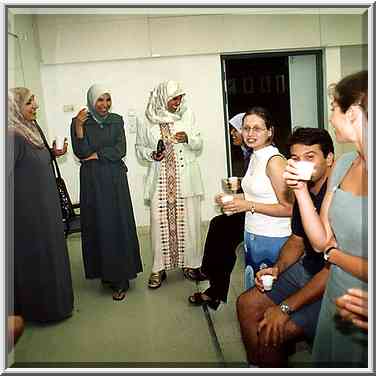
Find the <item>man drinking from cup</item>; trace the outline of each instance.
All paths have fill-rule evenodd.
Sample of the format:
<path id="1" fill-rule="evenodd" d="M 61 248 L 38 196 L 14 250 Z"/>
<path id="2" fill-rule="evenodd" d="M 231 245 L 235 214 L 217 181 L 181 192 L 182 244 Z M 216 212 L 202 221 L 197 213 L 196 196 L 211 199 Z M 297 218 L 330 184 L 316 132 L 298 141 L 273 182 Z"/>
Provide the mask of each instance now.
<path id="1" fill-rule="evenodd" d="M 292 233 L 280 252 L 277 262 L 271 267 L 260 270 L 256 275 L 255 281 L 256 286 L 240 295 L 237 302 L 237 308 L 243 342 L 245 346 L 249 363 L 262 367 L 280 367 L 287 366 L 290 344 L 303 338 L 313 340 L 321 304 L 321 299 L 324 292 L 329 270 L 325 263 L 322 254 L 314 251 L 304 231 L 297 203 L 295 201 L 292 218 Z M 311 163 L 310 179 L 303 175 L 301 180 L 309 180 L 308 185 L 314 206 L 319 212 L 326 189 L 326 182 L 329 175 L 334 158 L 334 150 L 333 143 L 328 132 L 324 129 L 312 128 L 298 128 L 290 135 L 288 143 L 291 159 L 299 163 L 303 161 Z M 264 287 L 263 281 L 265 274 L 272 277 L 272 286 Z"/>

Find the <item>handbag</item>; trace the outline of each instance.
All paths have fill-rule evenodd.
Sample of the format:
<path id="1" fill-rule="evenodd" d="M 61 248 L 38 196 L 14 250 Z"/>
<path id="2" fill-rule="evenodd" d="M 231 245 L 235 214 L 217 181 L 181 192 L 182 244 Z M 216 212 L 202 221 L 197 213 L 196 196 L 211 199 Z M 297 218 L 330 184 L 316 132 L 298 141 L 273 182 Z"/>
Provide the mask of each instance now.
<path id="1" fill-rule="evenodd" d="M 68 222 L 76 216 L 73 207 L 65 182 L 61 176 L 61 175 L 55 156 L 53 156 L 52 163 L 53 168 L 57 186 L 62 214 L 63 222 Z"/>
<path id="2" fill-rule="evenodd" d="M 66 185 L 61 175 L 58 164 L 56 158 L 48 144 L 43 132 L 39 125 L 35 121 L 35 124 L 40 134 L 42 139 L 45 146 L 49 152 L 51 157 L 51 163 L 57 187 L 62 214 L 62 218 L 64 223 L 68 223 L 70 220 L 76 216 Z"/>

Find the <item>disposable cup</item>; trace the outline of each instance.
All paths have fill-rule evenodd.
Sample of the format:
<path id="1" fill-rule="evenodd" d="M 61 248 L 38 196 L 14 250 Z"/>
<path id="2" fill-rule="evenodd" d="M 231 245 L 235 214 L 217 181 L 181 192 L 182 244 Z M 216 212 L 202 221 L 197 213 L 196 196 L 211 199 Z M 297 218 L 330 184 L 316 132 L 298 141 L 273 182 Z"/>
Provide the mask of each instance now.
<path id="1" fill-rule="evenodd" d="M 269 291 L 272 289 L 273 281 L 274 281 L 274 277 L 271 275 L 262 275 L 261 278 L 263 284 L 264 290 Z"/>
<path id="2" fill-rule="evenodd" d="M 314 163 L 309 161 L 298 161 L 296 165 L 298 172 L 298 179 L 301 180 L 306 180 L 306 181 L 310 180 L 313 172 L 314 167 Z"/>
<path id="3" fill-rule="evenodd" d="M 223 204 L 227 203 L 233 200 L 235 198 L 231 195 L 225 195 L 221 197 L 221 200 Z M 226 212 L 225 210 L 224 214 L 226 214 L 228 216 L 234 214 L 231 212 Z"/>
<path id="4" fill-rule="evenodd" d="M 56 148 L 56 149 L 61 150 L 63 150 L 64 146 L 64 141 L 66 139 L 62 136 L 56 136 L 55 140 Z"/>
<path id="5" fill-rule="evenodd" d="M 240 186 L 240 182 L 238 177 L 236 177 L 232 176 L 234 177 L 229 177 L 228 180 L 230 188 L 232 191 L 236 191 L 238 190 Z"/>

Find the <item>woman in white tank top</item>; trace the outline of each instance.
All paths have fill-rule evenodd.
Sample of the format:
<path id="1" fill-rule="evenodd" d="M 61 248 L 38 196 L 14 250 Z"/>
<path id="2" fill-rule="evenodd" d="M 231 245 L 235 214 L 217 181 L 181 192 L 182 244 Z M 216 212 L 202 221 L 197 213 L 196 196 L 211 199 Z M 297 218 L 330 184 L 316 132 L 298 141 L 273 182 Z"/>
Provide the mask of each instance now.
<path id="1" fill-rule="evenodd" d="M 269 112 L 261 107 L 253 107 L 250 111 L 246 112 L 243 118 L 242 129 L 242 135 L 245 144 L 253 150 L 248 169 L 242 181 L 243 194 L 235 195 L 233 200 L 223 204 L 219 194 L 216 198 L 217 203 L 223 207 L 224 211 L 233 213 L 246 212 L 245 221 L 245 249 L 246 261 L 245 288 L 248 289 L 254 285 L 254 276 L 259 269 L 271 266 L 276 262 L 281 248 L 291 233 L 290 220 L 292 212 L 292 196 L 282 176 L 286 163 L 285 158 L 273 144 L 274 127 Z"/>

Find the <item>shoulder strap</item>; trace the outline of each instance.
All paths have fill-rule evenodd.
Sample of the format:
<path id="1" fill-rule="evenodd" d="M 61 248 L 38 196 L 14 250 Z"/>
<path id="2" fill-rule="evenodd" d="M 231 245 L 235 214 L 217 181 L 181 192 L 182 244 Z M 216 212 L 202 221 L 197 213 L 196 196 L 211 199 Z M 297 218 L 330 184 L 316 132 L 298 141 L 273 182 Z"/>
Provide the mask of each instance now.
<path id="1" fill-rule="evenodd" d="M 44 134 L 38 123 L 35 121 L 34 123 L 41 136 L 42 139 L 45 146 L 49 152 L 51 158 L 52 166 L 54 173 L 55 177 L 57 174 L 57 177 L 61 178 L 61 176 L 59 168 L 57 163 L 56 158 L 52 151 L 52 150 L 49 146 Z"/>

